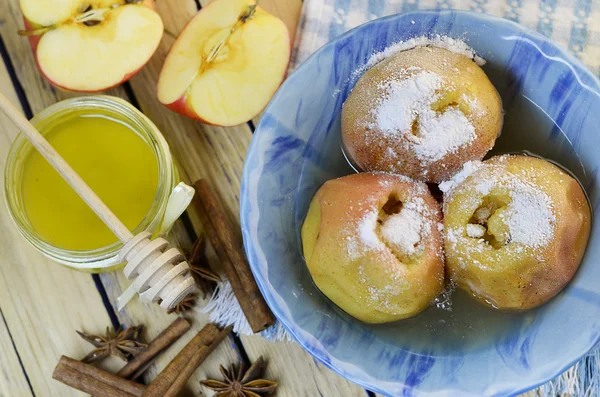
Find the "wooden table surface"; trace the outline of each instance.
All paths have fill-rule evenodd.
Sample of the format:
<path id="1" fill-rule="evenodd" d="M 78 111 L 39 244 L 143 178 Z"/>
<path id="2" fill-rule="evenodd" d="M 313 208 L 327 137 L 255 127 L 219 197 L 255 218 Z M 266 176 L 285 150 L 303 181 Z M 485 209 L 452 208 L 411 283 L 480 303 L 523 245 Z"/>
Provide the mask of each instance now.
<path id="1" fill-rule="evenodd" d="M 95 275 L 70 270 L 47 259 L 31 247 L 18 232 L 9 217 L 4 195 L 0 197 L 0 397 L 49 396 L 69 397 L 83 394 L 51 379 L 52 372 L 62 354 L 81 359 L 92 347 L 77 336 L 74 330 L 82 330 L 89 333 L 101 333 L 108 326 L 145 324 L 145 339 L 149 341 L 175 319 L 175 315 L 168 315 L 155 304 L 150 305 L 134 300 L 122 311 L 116 312 L 116 299 L 128 284 L 121 272 Z M 169 111 L 159 103 L 156 97 L 156 82 L 165 57 L 177 34 L 197 11 L 211 0 L 157 0 L 157 9 L 163 19 L 167 31 L 157 52 L 141 72 L 127 83 L 105 93 L 126 99 L 144 112 L 162 131 L 180 165 L 184 182 L 207 178 L 223 199 L 231 221 L 239 225 L 238 206 L 241 175 L 245 155 L 252 136 L 254 123 L 227 128 L 204 125 Z M 213 395 L 199 385 L 199 380 L 218 375 L 218 364 L 228 364 L 239 360 L 253 361 L 262 355 L 268 360 L 266 376 L 281 383 L 276 395 L 289 397 L 320 396 L 366 397 L 373 394 L 339 376 L 319 363 L 295 343 L 273 343 L 255 336 L 242 336 L 221 344 L 188 382 L 188 395 Z M 28 40 L 16 34 L 24 25 L 17 0 L 1 0 L 0 5 L 0 50 L 3 60 L 0 64 L 0 90 L 30 117 L 58 101 L 75 96 L 53 88 L 38 72 Z M 261 0 L 261 6 L 282 19 L 294 35 L 302 4 L 302 0 Z M 184 248 L 189 248 L 196 234 L 201 232 L 201 226 L 191 208 L 184 217 L 191 222 L 177 221 L 170 239 Z M 3 176 L 7 153 L 17 131 L 4 115 L 0 113 L 0 172 Z M 145 375 L 144 381 L 149 382 L 155 377 L 194 334 L 191 330 L 172 348 L 162 355 Z M 193 329 L 198 330 L 207 323 L 207 317 L 193 314 Z M 102 363 L 102 367 L 115 371 L 123 364 L 112 358 Z"/>

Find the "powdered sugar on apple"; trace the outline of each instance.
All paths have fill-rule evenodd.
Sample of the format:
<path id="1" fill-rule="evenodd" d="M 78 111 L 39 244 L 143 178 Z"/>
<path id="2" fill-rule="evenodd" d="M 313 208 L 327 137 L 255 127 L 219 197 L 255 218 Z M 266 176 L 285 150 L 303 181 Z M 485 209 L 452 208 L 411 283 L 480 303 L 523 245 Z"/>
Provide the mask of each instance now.
<path id="1" fill-rule="evenodd" d="M 395 43 L 389 46 L 382 51 L 374 54 L 370 57 L 366 64 L 354 70 L 345 81 L 345 84 L 354 85 L 353 83 L 367 70 L 383 60 L 400 52 L 409 50 L 420 47 L 426 47 L 430 46 L 442 48 L 455 53 L 463 55 L 473 60 L 477 65 L 482 66 L 487 62 L 481 57 L 476 54 L 474 50 L 467 45 L 464 41 L 446 36 L 435 35 L 434 37 L 421 36 L 413 38 L 400 42 Z M 339 88 L 333 91 L 333 96 L 336 97 L 343 91 Z"/>
<path id="2" fill-rule="evenodd" d="M 348 253 L 352 259 L 357 259 L 367 251 L 381 251 L 391 249 L 403 257 L 410 257 L 425 250 L 424 241 L 434 227 L 439 231 L 443 226 L 433 221 L 432 210 L 428 208 L 422 198 L 418 197 L 404 203 L 399 213 L 386 216 L 383 220 L 379 220 L 379 209 L 374 206 L 359 222 L 356 232 L 349 231 L 347 238 Z"/>
<path id="3" fill-rule="evenodd" d="M 383 252 L 391 250 L 394 254 L 407 259 L 424 252 L 426 239 L 435 230 L 439 232 L 442 228 L 441 224 L 434 221 L 434 211 L 428 207 L 422 197 L 415 197 L 402 203 L 402 209 L 398 213 L 385 216 L 381 220 L 378 206 L 374 205 L 359 221 L 356 230 L 348 230 L 346 241 L 350 258 L 355 261 L 369 252 Z M 402 276 L 402 271 L 395 266 L 386 267 L 378 270 L 387 273 L 386 279 L 390 282 L 383 286 L 377 286 L 371 281 L 365 268 L 366 264 L 359 264 L 358 269 L 358 280 L 365 286 L 368 293 L 368 298 L 375 304 L 390 310 L 397 308 L 389 303 L 389 297 L 398 295 L 402 289 L 408 288 L 407 282 Z M 414 193 L 425 194 L 426 187 L 417 186 Z M 380 182 L 385 186 L 388 182 Z"/>
<path id="4" fill-rule="evenodd" d="M 472 238 L 481 238 L 485 235 L 486 229 L 482 225 L 476 224 L 467 224 L 466 229 L 467 235 Z"/>
<path id="5" fill-rule="evenodd" d="M 556 219 L 551 201 L 547 194 L 518 175 L 504 173 L 502 164 L 492 166 L 479 162 L 470 162 L 465 164 L 462 170 L 450 180 L 439 185 L 440 189 L 444 192 L 447 200 L 452 200 L 451 195 L 456 191 L 461 189 L 461 183 L 467 178 L 472 175 L 477 178 L 477 182 L 469 185 L 477 197 L 472 198 L 474 206 L 479 204 L 485 196 L 492 195 L 494 191 L 507 191 L 511 201 L 497 212 L 499 219 L 508 229 L 508 243 L 514 243 L 533 248 L 540 248 L 548 244 L 553 239 Z M 474 224 L 468 224 L 461 230 L 456 228 L 449 230 L 446 237 L 448 242 L 455 246 L 460 243 L 462 239 L 478 239 L 479 245 L 466 244 L 472 249 L 480 252 L 488 245 L 482 238 L 486 232 L 484 225 Z M 495 214 L 490 213 L 485 217 L 488 219 Z M 515 252 L 521 252 L 515 246 Z"/>
<path id="6" fill-rule="evenodd" d="M 500 218 L 508 227 L 510 235 L 510 241 L 536 248 L 541 247 L 549 243 L 553 236 L 555 221 L 555 217 L 549 197 L 542 191 L 517 177 L 510 175 L 506 177 L 500 177 L 494 180 L 483 180 L 476 187 L 478 191 L 485 195 L 489 194 L 494 187 L 508 188 L 511 199 L 505 211 L 501 213 Z"/>
<path id="7" fill-rule="evenodd" d="M 421 236 L 424 227 L 423 222 L 423 217 L 420 213 L 413 209 L 405 208 L 397 214 L 392 215 L 381 225 L 381 237 L 392 247 L 397 251 L 407 256 L 415 254 L 417 247 L 421 241 Z"/>
<path id="8" fill-rule="evenodd" d="M 360 221 L 358 230 L 359 240 L 361 244 L 367 247 L 373 248 L 377 248 L 383 246 L 379 238 L 376 233 L 376 229 L 378 216 L 377 212 L 370 212 Z"/>
<path id="9" fill-rule="evenodd" d="M 408 68 L 400 72 L 406 74 L 407 78 L 387 82 L 380 87 L 385 93 L 373 112 L 374 122 L 369 128 L 381 131 L 390 136 L 401 136 L 406 139 L 405 144 L 411 147 L 417 159 L 425 164 L 441 160 L 445 156 L 470 143 L 476 138 L 475 129 L 469 119 L 458 107 L 452 106 L 438 113 L 430 107 L 440 98 L 442 89 L 451 89 L 450 85 L 435 73 L 424 71 L 419 72 L 418 68 Z M 356 80 L 365 71 L 383 60 L 403 51 L 430 46 L 446 49 L 474 60 L 480 66 L 486 63 L 464 41 L 445 36 L 436 35 L 431 37 L 421 36 L 393 44 L 382 51 L 371 56 L 367 63 L 352 74 L 350 80 Z M 462 95 L 461 100 L 469 105 L 473 115 L 483 112 L 476 100 Z M 413 123 L 418 123 L 418 133 L 413 135 Z M 393 159 L 396 152 L 388 150 L 387 155 Z"/>
<path id="10" fill-rule="evenodd" d="M 391 45 L 382 51 L 371 56 L 362 71 L 363 71 L 375 65 L 383 60 L 401 52 L 420 47 L 425 47 L 429 46 L 442 48 L 455 53 L 463 55 L 473 60 L 477 65 L 481 66 L 485 65 L 486 61 L 475 53 L 476 52 L 463 41 L 459 39 L 455 39 L 447 36 L 436 35 L 431 37 L 423 36 L 416 37 L 402 42 L 398 42 Z"/>
<path id="11" fill-rule="evenodd" d="M 450 194 L 453 189 L 458 186 L 468 177 L 476 171 L 484 164 L 480 161 L 469 161 L 464 164 L 462 169 L 449 180 L 443 182 L 438 185 L 438 188 L 446 195 Z"/>
<path id="12" fill-rule="evenodd" d="M 373 110 L 374 125 L 369 126 L 389 136 L 401 136 L 405 138 L 419 160 L 423 162 L 431 162 L 439 160 L 463 146 L 467 145 L 475 139 L 476 135 L 474 127 L 462 111 L 457 107 L 449 107 L 442 112 L 438 112 L 432 109 L 432 105 L 440 99 L 442 90 L 447 86 L 439 75 L 429 71 L 422 71 L 417 73 L 409 74 L 406 78 L 399 80 L 392 80 L 379 86 L 385 93 Z"/>

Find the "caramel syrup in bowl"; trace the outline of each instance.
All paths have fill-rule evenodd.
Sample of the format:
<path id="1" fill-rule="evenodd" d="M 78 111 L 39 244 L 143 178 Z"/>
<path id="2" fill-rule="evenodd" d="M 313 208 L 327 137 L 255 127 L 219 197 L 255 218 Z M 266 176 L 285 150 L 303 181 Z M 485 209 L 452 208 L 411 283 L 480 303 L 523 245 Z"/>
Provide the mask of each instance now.
<path id="1" fill-rule="evenodd" d="M 425 351 L 432 355 L 453 355 L 460 351 L 480 349 L 490 344 L 490 340 L 499 341 L 513 337 L 514 333 L 534 321 L 537 311 L 550 309 L 548 303 L 538 308 L 523 312 L 515 313 L 499 311 L 488 308 L 477 302 L 461 290 L 452 291 L 453 287 L 448 287 L 446 291 L 425 311 L 412 318 L 389 324 L 369 326 L 378 337 L 392 344 L 403 346 L 412 351 Z M 585 192 L 591 184 L 585 169 L 570 141 L 560 128 L 540 107 L 527 97 L 520 95 L 513 99 L 510 104 L 504 103 L 505 116 L 502 133 L 488 157 L 501 154 L 514 153 L 533 155 L 549 160 L 569 173 L 578 180 Z"/>

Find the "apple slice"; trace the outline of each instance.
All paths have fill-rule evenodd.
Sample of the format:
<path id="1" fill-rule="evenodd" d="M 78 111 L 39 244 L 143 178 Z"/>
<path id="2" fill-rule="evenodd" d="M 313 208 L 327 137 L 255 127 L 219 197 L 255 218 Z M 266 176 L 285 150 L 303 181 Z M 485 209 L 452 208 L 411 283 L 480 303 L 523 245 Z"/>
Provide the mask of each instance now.
<path id="1" fill-rule="evenodd" d="M 282 21 L 258 7 L 253 0 L 215 0 L 197 14 L 189 23 L 174 43 L 166 59 L 158 81 L 158 99 L 170 109 L 206 123 L 224 126 L 232 126 L 248 121 L 265 107 L 283 80 L 290 57 L 290 39 L 288 29 Z"/>
<path id="2" fill-rule="evenodd" d="M 164 30 L 161 18 L 153 9 L 154 0 L 19 0 L 27 29 L 19 33 L 29 37 L 40 71 L 54 86 L 71 91 L 96 92 L 113 87 L 129 79 L 147 63 L 158 46 Z"/>

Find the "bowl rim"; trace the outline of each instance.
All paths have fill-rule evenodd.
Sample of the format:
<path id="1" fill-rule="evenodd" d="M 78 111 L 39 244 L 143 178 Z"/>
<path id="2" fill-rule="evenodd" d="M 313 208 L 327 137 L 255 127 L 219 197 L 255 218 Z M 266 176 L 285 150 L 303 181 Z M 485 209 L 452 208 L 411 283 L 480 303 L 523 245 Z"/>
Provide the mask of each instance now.
<path id="1" fill-rule="evenodd" d="M 324 349 L 314 349 L 309 340 L 295 331 L 295 321 L 284 313 L 273 298 L 268 284 L 260 277 L 259 264 L 253 261 L 250 222 L 249 217 L 252 207 L 245 187 L 250 184 L 251 165 L 248 160 L 255 149 L 258 142 L 255 138 L 260 132 L 264 117 L 257 126 L 253 138 L 250 143 L 244 164 L 241 184 L 240 207 L 242 233 L 244 246 L 251 269 L 262 295 L 274 314 L 295 341 L 306 351 L 335 373 L 352 382 L 375 393 L 390 396 L 389 392 L 380 388 L 376 379 L 346 374 L 343 368 L 336 367 L 333 363 L 337 359 Z M 322 51 L 333 46 L 338 42 L 357 33 L 363 26 L 401 18 L 406 18 L 412 15 L 444 15 L 461 14 L 480 21 L 497 25 L 502 24 L 507 25 L 528 37 L 533 38 L 555 49 L 558 54 L 549 58 L 560 61 L 572 70 L 577 79 L 578 84 L 595 92 L 600 96 L 600 81 L 579 59 L 547 37 L 516 22 L 493 15 L 471 11 L 450 9 L 444 10 L 437 10 L 429 9 L 393 14 L 372 20 L 353 28 L 329 41 L 323 46 L 316 50 L 293 71 L 290 76 L 306 67 L 310 60 L 317 57 Z M 578 362 L 600 342 L 600 332 L 590 342 L 580 344 L 583 348 L 574 353 L 571 359 L 555 370 L 536 376 L 532 374 L 533 379 L 529 382 L 521 382 L 521 386 L 516 386 L 509 392 L 510 396 L 518 395 L 538 387 L 552 380 Z M 265 109 L 263 114 L 268 114 L 272 106 L 283 93 L 282 88 L 289 84 L 290 80 L 286 78 Z M 596 87 L 592 87 L 579 78 L 582 74 L 587 76 Z M 419 395 L 424 396 L 429 393 L 418 391 Z"/>

